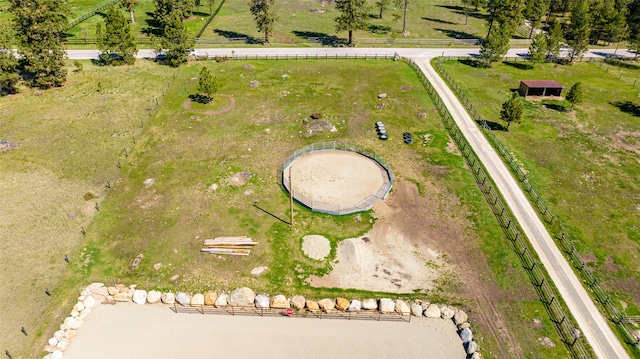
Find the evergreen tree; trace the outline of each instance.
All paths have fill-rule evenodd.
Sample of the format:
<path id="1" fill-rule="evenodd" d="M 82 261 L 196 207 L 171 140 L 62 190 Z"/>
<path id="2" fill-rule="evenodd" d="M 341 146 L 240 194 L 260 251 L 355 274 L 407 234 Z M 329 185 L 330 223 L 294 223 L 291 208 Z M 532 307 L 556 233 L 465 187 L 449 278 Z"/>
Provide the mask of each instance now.
<path id="1" fill-rule="evenodd" d="M 133 64 L 135 61 L 135 56 L 137 52 L 137 47 L 134 36 L 132 35 L 130 27 L 121 11 L 114 5 L 107 9 L 105 13 L 104 30 L 102 32 L 102 26 L 99 22 L 96 32 L 98 47 L 101 52 L 99 57 L 102 62 L 108 65 L 114 65 Z"/>
<path id="2" fill-rule="evenodd" d="M 19 76 L 17 72 L 19 63 L 12 50 L 11 41 L 13 37 L 12 29 L 6 24 L 2 24 L 0 27 L 0 96 L 4 96 L 8 94 L 12 94 L 17 92 L 16 86 L 19 80 Z"/>
<path id="3" fill-rule="evenodd" d="M 524 20 L 523 13 L 525 6 L 524 0 L 489 0 L 487 5 L 489 26 L 488 35 L 491 33 L 493 26 L 497 23 L 505 24 L 509 25 L 509 38 L 515 30 Z"/>
<path id="4" fill-rule="evenodd" d="M 509 127 L 512 122 L 520 122 L 523 112 L 523 106 L 520 97 L 519 93 L 516 91 L 512 93 L 512 97 L 504 103 L 503 103 L 501 112 L 500 113 L 501 119 L 507 123 L 507 126 L 506 130 L 509 131 Z"/>
<path id="5" fill-rule="evenodd" d="M 135 24 L 134 14 L 135 10 L 135 6 L 138 4 L 139 0 L 124 0 L 123 3 L 123 4 L 128 11 L 129 11 L 130 15 L 131 24 Z"/>
<path id="6" fill-rule="evenodd" d="M 532 63 L 531 69 L 535 67 L 535 63 L 541 63 L 545 61 L 547 56 L 547 39 L 545 33 L 539 33 L 534 36 L 531 43 L 529 47 L 530 52 L 529 57 Z"/>
<path id="7" fill-rule="evenodd" d="M 273 6 L 275 4 L 275 0 L 250 0 L 249 4 L 251 13 L 254 17 L 258 31 L 260 32 L 264 31 L 265 35 L 265 43 L 269 43 L 269 33 L 272 31 L 274 23 L 278 20 L 278 16 L 274 13 Z"/>
<path id="8" fill-rule="evenodd" d="M 368 28 L 368 9 L 366 5 L 366 0 L 336 0 L 336 8 L 341 14 L 335 18 L 336 24 L 336 32 L 348 31 L 348 43 L 350 46 L 353 42 L 353 31 L 358 30 L 363 30 Z"/>
<path id="9" fill-rule="evenodd" d="M 599 40 L 603 40 L 607 42 L 617 41 L 624 31 L 626 19 L 627 7 L 627 0 L 596 0 L 591 2 L 589 6 L 590 12 L 590 20 L 591 38 L 594 43 Z"/>
<path id="10" fill-rule="evenodd" d="M 631 48 L 636 51 L 636 59 L 640 50 L 640 0 L 633 0 L 628 4 L 627 19 L 627 37 L 630 47 Z"/>
<path id="11" fill-rule="evenodd" d="M 383 10 L 387 9 L 391 3 L 391 0 L 376 0 L 375 5 L 376 7 L 380 9 L 379 15 L 379 19 L 382 19 L 383 17 Z"/>
<path id="12" fill-rule="evenodd" d="M 571 108 L 572 110 L 575 105 L 580 105 L 583 101 L 583 91 L 581 82 L 576 82 L 570 89 L 565 99 L 571 103 Z"/>
<path id="13" fill-rule="evenodd" d="M 555 62 L 559 56 L 562 45 L 564 41 L 562 30 L 560 23 L 556 21 L 551 27 L 547 34 L 547 39 L 546 39 L 548 55 L 552 58 Z"/>
<path id="14" fill-rule="evenodd" d="M 407 11 L 409 3 L 409 0 L 394 0 L 394 2 L 395 6 L 402 7 L 403 9 L 403 27 L 402 32 L 403 36 L 409 35 L 408 34 L 406 28 Z"/>
<path id="15" fill-rule="evenodd" d="M 66 80 L 67 71 L 65 67 L 65 52 L 59 36 L 67 27 L 66 13 L 68 9 L 66 3 L 54 0 L 10 0 L 10 10 L 14 16 L 14 25 L 19 53 L 21 55 L 20 64 L 22 77 L 30 86 L 44 89 L 62 86 Z"/>
<path id="16" fill-rule="evenodd" d="M 590 21 L 589 12 L 589 4 L 588 0 L 575 0 L 571 10 L 570 24 L 568 33 L 566 37 L 567 43 L 570 47 L 570 61 L 571 63 L 576 56 L 581 56 L 588 48 L 590 32 L 589 21 Z"/>
<path id="17" fill-rule="evenodd" d="M 215 77 L 207 67 L 203 67 L 201 71 L 199 76 L 199 80 L 198 91 L 201 93 L 205 94 L 207 98 L 207 102 L 211 101 L 211 95 L 217 93 L 219 86 L 218 80 L 216 76 Z"/>
<path id="18" fill-rule="evenodd" d="M 192 45 L 188 37 L 186 29 L 178 13 L 173 13 L 169 18 L 165 26 L 164 35 L 162 36 L 161 45 L 165 52 L 166 57 L 165 62 L 173 67 L 177 67 L 187 62 L 188 59 L 189 49 Z"/>
<path id="19" fill-rule="evenodd" d="M 539 27 L 542 17 L 546 14 L 549 9 L 549 0 L 542 0 L 544 1 L 536 0 L 526 0 L 523 14 L 525 19 L 530 21 L 531 25 L 531 30 L 529 38 L 533 37 L 534 30 Z"/>
<path id="20" fill-rule="evenodd" d="M 481 6 L 485 6 L 486 4 L 486 0 L 462 0 L 462 4 L 464 5 L 465 11 L 465 25 L 468 25 L 468 17 L 469 9 L 472 5 L 474 7 L 474 11 L 478 11 L 479 7 Z"/>
<path id="21" fill-rule="evenodd" d="M 496 23 L 493 29 L 482 43 L 479 56 L 481 64 L 486 67 L 490 67 L 495 62 L 500 60 L 505 56 L 509 49 L 509 43 L 511 35 L 511 25 L 507 23 Z"/>
<path id="22" fill-rule="evenodd" d="M 171 17 L 175 14 L 177 14 L 180 20 L 185 19 L 190 16 L 192 10 L 195 4 L 194 0 L 155 0 L 155 10 L 153 14 L 153 18 L 157 23 L 162 33 L 163 33 L 168 22 L 172 21 Z"/>

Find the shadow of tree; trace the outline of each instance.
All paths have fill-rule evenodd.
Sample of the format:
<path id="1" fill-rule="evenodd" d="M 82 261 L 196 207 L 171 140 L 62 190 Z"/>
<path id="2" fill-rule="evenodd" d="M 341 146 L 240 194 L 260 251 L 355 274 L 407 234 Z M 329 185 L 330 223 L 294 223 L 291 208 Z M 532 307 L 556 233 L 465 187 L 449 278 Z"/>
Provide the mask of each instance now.
<path id="1" fill-rule="evenodd" d="M 144 20 L 147 26 L 141 30 L 142 33 L 148 36 L 152 35 L 157 36 L 162 36 L 162 33 L 161 24 L 153 18 L 153 13 L 151 12 L 146 12 L 147 18 Z"/>
<path id="2" fill-rule="evenodd" d="M 480 121 L 476 121 L 476 122 L 479 126 L 484 127 L 486 126 L 493 131 L 507 131 L 507 127 L 502 125 L 502 124 L 491 121 L 481 120 Z"/>
<path id="3" fill-rule="evenodd" d="M 483 67 L 481 63 L 478 60 L 474 59 L 463 59 L 459 60 L 459 62 L 465 65 L 477 68 L 479 68 Z"/>
<path id="4" fill-rule="evenodd" d="M 531 62 L 518 62 L 504 61 L 503 64 L 519 69 L 524 70 L 529 70 L 533 68 Z"/>
<path id="5" fill-rule="evenodd" d="M 618 108 L 622 111 L 626 113 L 628 113 L 636 117 L 640 117 L 640 105 L 636 105 L 636 104 L 630 101 L 613 101 L 609 103 Z"/>
<path id="6" fill-rule="evenodd" d="M 387 34 L 391 32 L 391 27 L 389 26 L 375 24 L 374 26 L 373 24 L 369 26 L 369 31 L 375 34 Z"/>
<path id="7" fill-rule="evenodd" d="M 443 33 L 449 37 L 459 39 L 474 39 L 479 38 L 476 36 L 466 32 L 447 29 L 438 28 L 434 28 L 434 30 L 439 31 Z"/>
<path id="8" fill-rule="evenodd" d="M 450 21 L 433 18 L 425 17 L 421 17 L 422 20 L 433 22 L 445 24 L 449 24 L 456 25 L 456 23 Z"/>
<path id="9" fill-rule="evenodd" d="M 212 100 L 212 98 L 208 96 L 201 94 L 191 94 L 193 95 L 189 95 L 189 99 L 190 99 L 195 102 L 203 104 L 207 104 L 211 102 Z"/>
<path id="10" fill-rule="evenodd" d="M 299 31 L 295 30 L 291 32 L 295 35 L 295 36 L 312 41 L 318 42 L 324 46 L 331 46 L 336 47 L 346 45 L 347 39 L 340 38 L 333 35 L 329 35 L 325 33 L 310 31 Z"/>
<path id="11" fill-rule="evenodd" d="M 566 112 L 567 110 L 567 108 L 559 103 L 555 102 L 549 102 L 543 101 L 543 106 L 546 108 L 560 112 Z"/>
<path id="12" fill-rule="evenodd" d="M 465 16 L 465 12 L 464 7 L 460 6 L 446 5 L 435 5 L 435 6 L 448 9 L 453 11 L 454 13 Z M 486 20 L 487 16 L 487 15 L 479 13 L 472 8 L 470 8 L 468 14 L 468 16 L 482 20 Z"/>
<path id="13" fill-rule="evenodd" d="M 264 43 L 260 40 L 256 39 L 256 38 L 246 34 L 233 31 L 223 30 L 219 29 L 215 29 L 214 32 L 219 35 L 228 39 L 240 39 L 244 38 L 245 40 L 244 41 L 248 44 L 261 44 Z"/>

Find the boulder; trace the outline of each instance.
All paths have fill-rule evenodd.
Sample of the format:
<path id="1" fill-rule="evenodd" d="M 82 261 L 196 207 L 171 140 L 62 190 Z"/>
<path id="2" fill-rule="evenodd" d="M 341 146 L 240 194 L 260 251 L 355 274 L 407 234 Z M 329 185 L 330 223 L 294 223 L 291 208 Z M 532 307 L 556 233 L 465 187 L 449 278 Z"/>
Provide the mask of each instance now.
<path id="1" fill-rule="evenodd" d="M 94 296 L 93 295 L 89 295 L 84 298 L 83 302 L 82 302 L 85 308 L 93 308 L 96 304 L 96 300 Z"/>
<path id="2" fill-rule="evenodd" d="M 466 351 L 468 355 L 471 355 L 477 351 L 477 344 L 475 341 L 471 340 L 467 345 Z"/>
<path id="3" fill-rule="evenodd" d="M 66 317 L 63 322 L 62 327 L 63 325 L 65 329 L 62 330 L 65 330 L 70 329 L 72 325 L 73 325 L 76 319 L 72 317 Z"/>
<path id="4" fill-rule="evenodd" d="M 353 299 L 355 300 L 352 300 L 347 310 L 350 311 L 360 311 L 362 307 L 361 305 L 361 301 L 357 300 Z"/>
<path id="5" fill-rule="evenodd" d="M 117 288 L 113 287 L 108 287 L 107 290 L 108 294 L 112 296 L 113 296 L 119 292 Z"/>
<path id="6" fill-rule="evenodd" d="M 77 335 L 77 331 L 73 329 L 70 329 L 65 332 L 65 334 L 66 338 L 70 340 L 76 337 Z"/>
<path id="7" fill-rule="evenodd" d="M 422 301 L 420 304 L 421 308 L 422 306 L 423 314 L 426 309 L 427 309 L 430 304 L 430 302 L 426 301 Z"/>
<path id="8" fill-rule="evenodd" d="M 161 299 L 162 303 L 167 304 L 174 304 L 175 302 L 175 294 L 171 292 L 166 292 L 162 294 Z"/>
<path id="9" fill-rule="evenodd" d="M 132 297 L 133 302 L 141 305 L 146 303 L 147 295 L 148 295 L 146 290 L 135 290 Z"/>
<path id="10" fill-rule="evenodd" d="M 463 343 L 467 343 L 471 341 L 473 339 L 473 335 L 472 332 L 470 328 L 465 328 L 460 331 L 459 335 Z"/>
<path id="11" fill-rule="evenodd" d="M 78 329 L 82 326 L 83 322 L 84 321 L 78 318 L 71 324 L 70 329 Z"/>
<path id="12" fill-rule="evenodd" d="M 229 299 L 229 304 L 233 306 L 240 306 L 245 307 L 254 305 L 255 293 L 250 288 L 244 287 L 233 290 L 230 294 Z"/>
<path id="13" fill-rule="evenodd" d="M 441 316 L 441 311 L 439 307 L 435 304 L 430 304 L 424 312 L 424 316 L 426 316 L 428 318 L 440 318 Z"/>
<path id="14" fill-rule="evenodd" d="M 217 300 L 218 296 L 219 295 L 215 292 L 206 292 L 204 298 L 204 304 L 208 306 L 212 306 L 215 305 L 215 301 Z"/>
<path id="15" fill-rule="evenodd" d="M 378 98 L 386 98 L 387 96 L 387 94 L 385 93 L 380 93 L 378 96 Z"/>
<path id="16" fill-rule="evenodd" d="M 223 293 L 219 295 L 214 304 L 216 308 L 217 307 L 223 307 L 228 305 L 228 303 L 227 298 L 228 300 L 228 295 L 224 293 Z"/>
<path id="17" fill-rule="evenodd" d="M 63 351 L 67 349 L 68 348 L 70 343 L 68 339 L 64 338 L 58 342 L 56 346 L 59 350 Z"/>
<path id="18" fill-rule="evenodd" d="M 81 312 L 85 308 L 84 304 L 80 301 L 74 305 L 73 309 L 79 312 Z"/>
<path id="19" fill-rule="evenodd" d="M 194 295 L 193 296 L 191 299 L 190 304 L 192 306 L 200 306 L 204 305 L 204 295 L 200 293 L 198 293 Z"/>
<path id="20" fill-rule="evenodd" d="M 304 296 L 298 295 L 296 295 L 291 298 L 290 303 L 291 306 L 296 309 L 302 309 L 305 307 L 306 301 Z"/>
<path id="21" fill-rule="evenodd" d="M 414 316 L 418 316 L 416 317 L 422 316 L 423 313 L 423 309 L 421 305 L 416 303 L 412 303 L 410 307 L 411 313 Z"/>
<path id="22" fill-rule="evenodd" d="M 152 290 L 147 293 L 147 297 L 146 299 L 147 303 L 152 304 L 156 303 L 160 301 L 162 295 L 161 292 L 153 290 Z"/>
<path id="23" fill-rule="evenodd" d="M 54 337 L 50 338 L 49 337 L 48 344 L 52 346 L 56 346 L 58 342 L 58 339 Z"/>
<path id="24" fill-rule="evenodd" d="M 457 326 L 458 330 L 461 330 L 465 328 L 470 328 L 470 323 L 466 322 L 465 322 L 461 324 L 460 324 Z"/>
<path id="25" fill-rule="evenodd" d="M 289 308 L 289 300 L 283 295 L 277 295 L 273 297 L 272 297 L 270 301 L 270 304 L 271 308 L 280 309 L 284 309 Z"/>
<path id="26" fill-rule="evenodd" d="M 394 301 L 388 298 L 380 298 L 379 303 L 378 310 L 383 313 L 390 313 L 395 311 L 395 305 Z"/>
<path id="27" fill-rule="evenodd" d="M 465 312 L 461 310 L 457 310 L 454 315 L 453 319 L 455 324 L 458 325 L 463 324 L 461 323 L 467 322 L 468 318 L 468 316 Z"/>
<path id="28" fill-rule="evenodd" d="M 343 298 L 337 298 L 336 303 L 336 309 L 340 310 L 341 311 L 345 311 L 349 308 L 350 304 L 350 303 L 347 299 Z"/>
<path id="29" fill-rule="evenodd" d="M 75 318 L 79 316 L 79 312 L 78 311 L 74 309 L 74 311 L 73 309 L 70 313 L 70 316 Z"/>
<path id="30" fill-rule="evenodd" d="M 63 355 L 61 350 L 54 350 L 51 354 L 51 359 L 62 359 Z"/>
<path id="31" fill-rule="evenodd" d="M 307 299 L 306 304 L 307 309 L 314 311 L 314 310 L 316 311 L 320 309 L 319 306 L 318 302 L 310 300 L 308 300 Z"/>
<path id="32" fill-rule="evenodd" d="M 254 300 L 255 304 L 255 307 L 259 309 L 266 309 L 270 308 L 270 299 L 268 295 L 264 294 L 257 294 Z"/>
<path id="33" fill-rule="evenodd" d="M 332 299 L 326 298 L 319 301 L 318 300 L 318 304 L 320 308 L 326 311 L 333 310 L 335 307 L 335 301 Z"/>
<path id="34" fill-rule="evenodd" d="M 129 288 L 125 286 L 126 285 L 119 283 L 121 284 L 116 284 L 115 289 L 116 287 L 117 292 L 124 292 L 128 291 Z"/>
<path id="35" fill-rule="evenodd" d="M 254 268 L 253 268 L 250 273 L 251 275 L 256 276 L 260 276 L 267 272 L 268 267 L 264 266 L 259 266 Z"/>
<path id="36" fill-rule="evenodd" d="M 369 310 L 374 310 L 378 309 L 378 305 L 376 301 L 373 299 L 364 299 L 362 302 L 362 309 Z"/>
<path id="37" fill-rule="evenodd" d="M 185 293 L 183 292 L 179 292 L 176 294 L 175 301 L 178 303 L 184 306 L 189 306 L 191 302 L 191 298 Z"/>
<path id="38" fill-rule="evenodd" d="M 406 315 L 411 313 L 410 307 L 409 306 L 405 301 L 401 300 L 396 300 L 394 310 L 400 314 L 402 315 Z"/>
<path id="39" fill-rule="evenodd" d="M 444 319 L 452 319 L 455 313 L 456 312 L 452 309 L 444 305 L 440 307 L 441 313 L 441 318 Z"/>
<path id="40" fill-rule="evenodd" d="M 126 292 L 124 293 L 116 293 L 113 297 L 115 301 L 122 302 L 128 302 L 130 299 Z"/>
<path id="41" fill-rule="evenodd" d="M 470 359 L 481 359 L 482 357 L 480 353 L 476 351 L 472 354 Z"/>
<path id="42" fill-rule="evenodd" d="M 65 331 L 61 330 L 55 331 L 53 337 L 55 337 L 58 341 L 64 337 L 65 333 Z"/>

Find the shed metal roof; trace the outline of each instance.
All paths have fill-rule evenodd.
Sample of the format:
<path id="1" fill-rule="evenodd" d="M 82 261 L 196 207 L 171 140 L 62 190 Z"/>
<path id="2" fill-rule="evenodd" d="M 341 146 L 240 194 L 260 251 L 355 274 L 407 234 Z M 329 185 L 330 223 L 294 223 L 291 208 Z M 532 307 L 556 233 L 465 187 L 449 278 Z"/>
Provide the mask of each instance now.
<path id="1" fill-rule="evenodd" d="M 522 80 L 521 82 L 525 84 L 530 88 L 563 88 L 565 87 L 561 84 L 553 80 Z"/>

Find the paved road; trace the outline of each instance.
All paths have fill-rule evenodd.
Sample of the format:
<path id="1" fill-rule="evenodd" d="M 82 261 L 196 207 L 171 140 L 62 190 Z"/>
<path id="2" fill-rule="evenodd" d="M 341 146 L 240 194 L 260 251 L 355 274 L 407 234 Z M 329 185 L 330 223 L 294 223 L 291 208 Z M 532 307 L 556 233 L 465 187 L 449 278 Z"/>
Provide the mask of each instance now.
<path id="1" fill-rule="evenodd" d="M 516 181 L 511 175 L 509 170 L 453 93 L 430 65 L 430 58 L 414 58 L 420 67 L 442 98 L 454 119 L 494 181 L 542 262 L 585 336 L 599 358 L 629 358 L 629 356 L 588 294 L 545 228 L 528 199 L 518 185 Z"/>
<path id="2" fill-rule="evenodd" d="M 239 48 L 237 49 L 198 49 L 199 54 L 237 56 L 261 56 L 286 55 L 290 56 L 321 55 L 391 55 L 395 53 L 415 59 L 422 70 L 441 96 L 454 119 L 482 162 L 529 239 L 583 333 L 599 358 L 629 358 L 629 356 L 590 297 L 556 245 L 523 192 L 504 164 L 455 96 L 434 70 L 429 63 L 431 58 L 442 55 L 449 56 L 465 56 L 478 54 L 478 49 L 458 49 L 354 48 Z M 98 50 L 68 50 L 69 59 L 92 59 L 97 57 Z M 615 50 L 599 50 L 587 52 L 584 57 L 601 57 L 613 54 Z M 511 49 L 507 56 L 523 56 L 528 53 L 528 49 Z M 152 50 L 141 50 L 137 56 L 142 58 L 155 56 Z M 617 55 L 634 56 L 634 54 L 626 50 L 618 50 Z"/>

